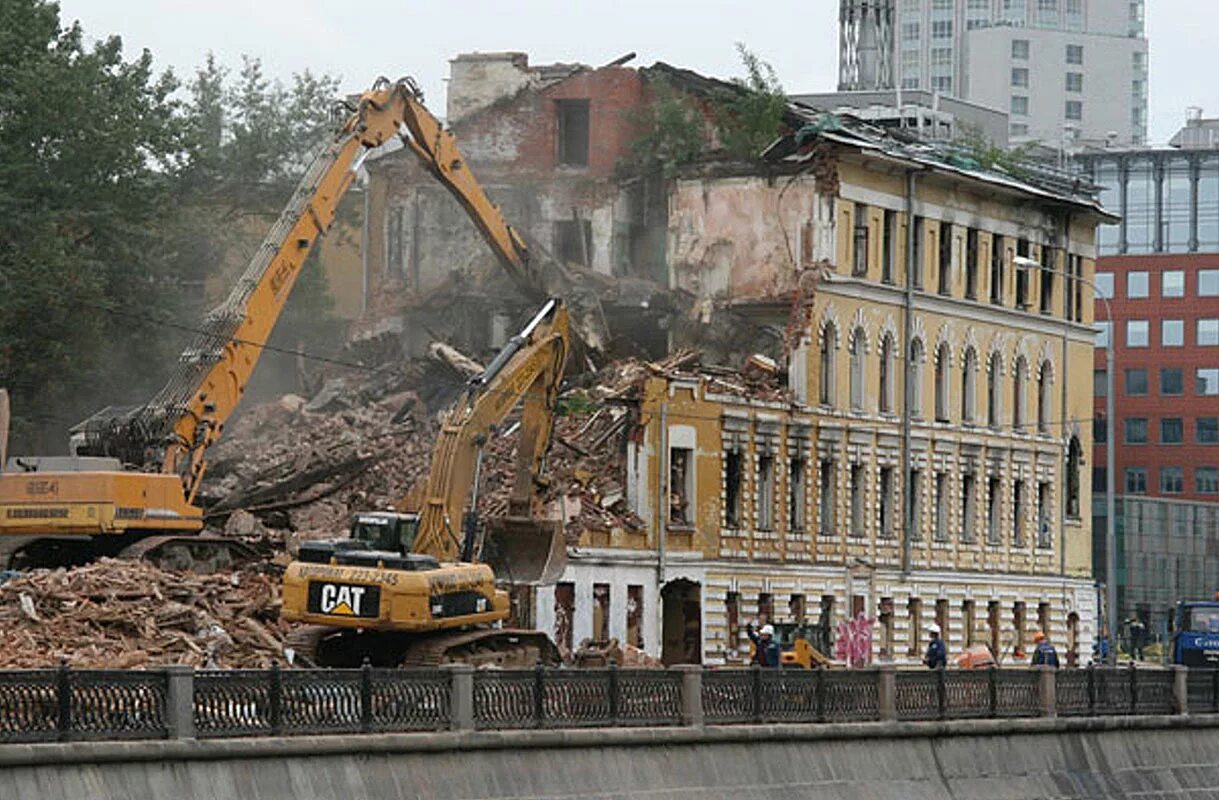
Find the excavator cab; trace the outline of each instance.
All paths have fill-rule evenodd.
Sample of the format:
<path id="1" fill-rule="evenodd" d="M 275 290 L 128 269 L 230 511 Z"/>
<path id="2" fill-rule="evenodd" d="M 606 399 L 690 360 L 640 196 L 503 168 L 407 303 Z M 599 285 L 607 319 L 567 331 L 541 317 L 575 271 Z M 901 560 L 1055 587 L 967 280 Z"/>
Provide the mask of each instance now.
<path id="1" fill-rule="evenodd" d="M 404 554 L 409 553 L 413 547 L 419 524 L 419 515 L 412 513 L 386 512 L 367 512 L 355 515 L 351 522 L 349 537 L 351 541 L 367 544 L 369 549 Z"/>

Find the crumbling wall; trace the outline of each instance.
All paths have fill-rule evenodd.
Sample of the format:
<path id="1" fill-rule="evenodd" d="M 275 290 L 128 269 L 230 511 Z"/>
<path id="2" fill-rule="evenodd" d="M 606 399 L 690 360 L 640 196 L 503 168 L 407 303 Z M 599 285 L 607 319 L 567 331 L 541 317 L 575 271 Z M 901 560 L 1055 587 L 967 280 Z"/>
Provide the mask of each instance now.
<path id="1" fill-rule="evenodd" d="M 795 288 L 799 268 L 812 266 L 816 251 L 810 238 L 829 223 L 818 211 L 822 203 L 809 176 L 771 180 L 762 176 L 685 178 L 675 181 L 670 193 L 667 255 L 671 286 L 688 291 L 703 300 L 738 302 L 787 298 Z"/>

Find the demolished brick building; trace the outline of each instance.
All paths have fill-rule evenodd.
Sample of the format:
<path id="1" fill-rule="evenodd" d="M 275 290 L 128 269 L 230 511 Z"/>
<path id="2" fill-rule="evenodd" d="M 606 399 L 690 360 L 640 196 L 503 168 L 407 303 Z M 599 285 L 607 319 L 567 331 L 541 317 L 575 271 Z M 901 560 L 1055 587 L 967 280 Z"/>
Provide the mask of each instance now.
<path id="1" fill-rule="evenodd" d="M 617 401 L 629 410 L 615 497 L 644 525 L 584 529 L 561 582 L 518 594 L 520 622 L 549 630 L 569 650 L 582 640 L 615 637 L 670 662 L 740 663 L 748 656 L 743 624 L 753 618 L 799 622 L 820 618 L 869 659 L 918 660 L 929 622 L 940 624 L 953 653 L 972 643 L 988 643 L 1004 661 L 1022 658 L 1038 628 L 1063 644 L 1067 661 L 1085 660 L 1098 630 L 1091 572 L 1090 485 L 1079 477 L 1090 442 L 1091 384 L 1092 306 L 1083 289 L 1094 268 L 1096 223 L 1105 217 L 1090 188 L 1040 174 L 1015 177 L 942 149 L 894 139 L 862 122 L 790 107 L 798 126 L 756 162 L 702 161 L 655 180 L 625 179 L 614 166 L 629 155 L 631 110 L 646 99 L 650 72 L 621 66 L 531 68 L 519 54 L 493 54 L 455 59 L 449 122 L 489 194 L 530 240 L 613 281 L 605 306 L 642 352 L 654 356 L 727 319 L 741 347 L 778 356 L 777 366 L 756 358 L 752 368 L 782 380 L 782 387 L 741 374 L 690 368 L 659 368 Z M 379 291 L 408 342 L 433 328 L 419 306 L 461 298 L 463 345 L 494 347 L 516 310 L 509 298 L 484 288 L 490 258 L 455 204 L 404 156 L 373 162 L 366 244 Z M 463 83 L 478 72 L 491 83 Z"/>

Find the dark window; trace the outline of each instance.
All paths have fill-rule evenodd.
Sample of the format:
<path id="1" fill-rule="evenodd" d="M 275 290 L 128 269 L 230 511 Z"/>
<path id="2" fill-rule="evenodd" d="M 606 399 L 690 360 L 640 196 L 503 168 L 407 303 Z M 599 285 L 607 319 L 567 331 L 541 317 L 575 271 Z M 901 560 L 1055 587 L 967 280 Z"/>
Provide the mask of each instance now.
<path id="1" fill-rule="evenodd" d="M 560 220 L 555 222 L 555 244 L 554 251 L 557 258 L 562 262 L 580 264 L 586 266 L 591 266 L 592 238 L 591 222 L 587 220 Z"/>
<path id="2" fill-rule="evenodd" d="M 1040 274 L 1040 287 L 1039 310 L 1042 314 L 1052 314 L 1052 303 L 1054 290 L 1055 266 L 1055 249 L 1050 247 L 1043 247 L 1041 259 L 1042 267 Z"/>
<path id="3" fill-rule="evenodd" d="M 979 238 L 977 229 L 970 228 L 967 233 L 966 258 L 965 294 L 968 299 L 976 300 L 977 296 Z"/>
<path id="4" fill-rule="evenodd" d="M 1107 441 L 1107 430 L 1106 419 L 1102 416 L 1096 416 L 1093 420 L 1093 444 L 1105 444 Z"/>
<path id="5" fill-rule="evenodd" d="M 948 295 L 951 290 L 952 249 L 953 233 L 951 223 L 941 222 L 939 226 L 938 282 L 938 292 L 942 295 Z"/>
<path id="6" fill-rule="evenodd" d="M 976 476 L 970 473 L 964 473 L 962 477 L 962 531 L 961 542 L 974 542 L 976 496 Z"/>
<path id="7" fill-rule="evenodd" d="M 558 161 L 560 165 L 587 166 L 589 161 L 590 117 L 588 100 L 561 100 L 556 102 L 556 111 L 558 131 Z"/>
<path id="8" fill-rule="evenodd" d="M 1219 493 L 1219 468 L 1213 467 L 1197 467 L 1195 473 L 1196 492 L 1203 494 L 1214 494 Z"/>
<path id="9" fill-rule="evenodd" d="M 1141 396 L 1148 394 L 1148 375 L 1146 369 L 1126 369 L 1125 374 L 1126 394 L 1129 396 Z"/>
<path id="10" fill-rule="evenodd" d="M 1180 444 L 1183 440 L 1183 420 L 1180 418 L 1163 418 L 1161 421 L 1161 444 Z"/>
<path id="11" fill-rule="evenodd" d="M 1167 396 L 1175 396 L 1183 394 L 1183 370 L 1179 368 L 1166 368 L 1160 370 L 1160 394 Z"/>
<path id="12" fill-rule="evenodd" d="M 884 215 L 882 237 L 882 252 L 881 256 L 882 282 L 890 284 L 894 283 L 894 259 L 895 255 L 894 242 L 896 231 L 896 212 L 889 210 L 885 210 Z"/>
<path id="13" fill-rule="evenodd" d="M 1142 444 L 1147 442 L 1147 418 L 1128 418 L 1124 420 L 1125 434 L 1125 444 Z"/>
<path id="14" fill-rule="evenodd" d="M 925 229 L 923 217 L 914 216 L 914 240 L 913 271 L 911 277 L 911 285 L 916 289 L 923 289 L 923 276 L 925 260 Z"/>
<path id="15" fill-rule="evenodd" d="M 1025 482 L 1021 480 L 1016 480 L 1013 486 L 1013 503 L 1012 507 L 1013 527 L 1012 546 L 1017 547 L 1024 547 L 1024 531 L 1026 510 L 1025 505 Z"/>
<path id="16" fill-rule="evenodd" d="M 1094 493 L 1103 493 L 1107 491 L 1107 469 L 1104 467 L 1093 467 L 1092 472 L 1092 489 Z"/>
<path id="17" fill-rule="evenodd" d="M 791 531 L 803 531 L 805 527 L 805 461 L 801 458 L 793 458 L 790 463 L 789 472 L 789 523 Z"/>
<path id="18" fill-rule="evenodd" d="M 1002 304 L 1003 300 L 1002 296 L 1004 276 L 1004 240 L 1002 236 L 994 235 L 992 239 L 991 262 L 990 298 L 991 304 Z"/>
<path id="19" fill-rule="evenodd" d="M 1094 396 L 1098 398 L 1104 398 L 1107 394 L 1107 371 L 1102 369 L 1100 370 L 1094 370 Z"/>
<path id="20" fill-rule="evenodd" d="M 730 450 L 725 452 L 725 525 L 730 528 L 738 528 L 741 524 L 742 454 L 737 450 Z"/>
<path id="21" fill-rule="evenodd" d="M 1145 494 L 1147 486 L 1147 474 L 1145 468 L 1138 468 L 1126 468 L 1126 492 L 1133 494 Z"/>
<path id="22" fill-rule="evenodd" d="M 854 222 L 853 251 L 853 267 L 852 274 L 857 277 L 865 277 L 868 272 L 868 255 L 869 243 L 868 206 L 858 202 L 855 207 Z"/>
<path id="23" fill-rule="evenodd" d="M 1161 493 L 1170 494 L 1179 494 L 1183 492 L 1184 480 L 1184 476 L 1183 469 L 1179 467 L 1162 467 L 1160 470 L 1160 489 Z"/>
<path id="24" fill-rule="evenodd" d="M 1067 477 L 1066 515 L 1077 520 L 1081 515 L 1081 501 L 1080 492 L 1081 482 L 1080 469 L 1082 461 L 1082 445 L 1077 437 L 1072 436 L 1069 443 L 1067 466 Z"/>
<path id="25" fill-rule="evenodd" d="M 894 471 L 893 467 L 881 467 L 879 481 L 879 530 L 878 535 L 883 538 L 891 538 L 894 533 L 893 517 Z"/>
<path id="26" fill-rule="evenodd" d="M 1029 270 L 1026 263 L 1018 262 L 1016 268 L 1016 304 L 1018 308 L 1025 309 L 1029 306 L 1030 282 Z M 1017 242 L 1017 255 L 1027 259 L 1029 251 L 1029 241 L 1020 238 Z"/>
<path id="27" fill-rule="evenodd" d="M 993 545 L 1001 544 L 1001 520 L 1000 516 L 1001 502 L 1001 483 L 998 477 L 989 477 L 987 484 L 987 543 Z"/>
<path id="28" fill-rule="evenodd" d="M 1206 444 L 1219 443 L 1219 417 L 1199 417 L 1196 421 L 1196 434 L 1197 442 Z"/>

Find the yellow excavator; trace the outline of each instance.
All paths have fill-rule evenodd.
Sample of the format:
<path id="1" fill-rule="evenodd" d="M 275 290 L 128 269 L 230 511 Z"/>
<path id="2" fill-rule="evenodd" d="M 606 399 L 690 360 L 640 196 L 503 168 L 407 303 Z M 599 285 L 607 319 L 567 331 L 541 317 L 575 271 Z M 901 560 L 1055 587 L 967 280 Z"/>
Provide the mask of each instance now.
<path id="1" fill-rule="evenodd" d="M 339 202 L 350 187 L 363 160 L 374 149 L 397 137 L 460 202 L 518 287 L 530 298 L 545 298 L 523 242 L 473 178 L 451 133 L 424 107 L 419 90 L 409 78 L 392 83 L 382 79 L 350 106 L 351 114 L 311 164 L 286 207 L 224 303 L 210 312 L 164 388 L 149 402 L 136 407 L 104 409 L 73 429 L 73 455 L 13 457 L 0 462 L 0 568 L 80 563 L 101 555 L 144 557 L 171 567 L 206 571 L 224 566 L 243 553 L 235 541 L 201 535 L 203 515 L 195 500 L 207 467 L 207 450 L 219 437 L 238 404 L 311 247 L 333 222 Z"/>
<path id="2" fill-rule="evenodd" d="M 551 440 L 556 402 L 569 347 L 568 313 L 559 301 L 551 299 L 468 386 L 456 405 L 444 415 L 428 474 L 393 511 L 356 514 L 347 539 L 303 542 L 296 558 L 284 571 L 282 619 L 310 624 L 291 638 L 291 645 L 305 661 L 328 667 L 356 667 L 366 659 L 376 666 L 421 666 L 459 662 L 479 665 L 530 666 L 538 662 L 558 663 L 558 649 L 544 633 L 492 627 L 509 617 L 509 595 L 496 587 L 496 575 L 515 583 L 552 582 L 562 570 L 566 552 L 560 522 L 543 519 L 544 461 Z M 483 529 L 477 514 L 482 458 L 486 443 L 519 402 L 523 404 L 508 513 Z"/>

